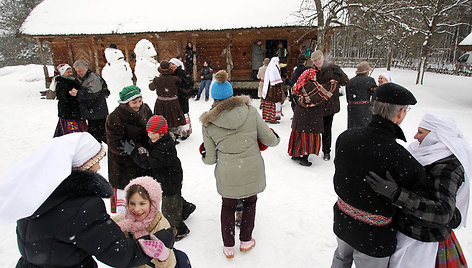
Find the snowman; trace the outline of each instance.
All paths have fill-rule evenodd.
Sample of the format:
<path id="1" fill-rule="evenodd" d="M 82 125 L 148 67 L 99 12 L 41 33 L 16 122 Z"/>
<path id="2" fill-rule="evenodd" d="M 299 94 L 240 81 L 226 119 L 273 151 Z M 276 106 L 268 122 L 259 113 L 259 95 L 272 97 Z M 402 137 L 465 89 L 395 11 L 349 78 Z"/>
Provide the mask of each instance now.
<path id="1" fill-rule="evenodd" d="M 149 90 L 149 84 L 153 81 L 154 77 L 159 76 L 158 68 L 159 64 L 156 59 L 157 53 L 153 45 L 150 41 L 146 39 L 141 39 L 136 45 L 134 51 L 136 58 L 135 74 L 137 79 L 136 84 L 141 90 L 143 96 L 143 100 L 147 103 L 153 103 L 157 97 L 155 93 Z"/>
<path id="2" fill-rule="evenodd" d="M 119 92 L 125 87 L 133 84 L 132 78 L 133 76 L 129 63 L 124 60 L 124 56 L 121 50 L 117 49 L 116 44 L 110 44 L 110 47 L 106 48 L 104 52 L 107 63 L 104 67 L 102 71 L 102 77 L 106 82 L 109 89 L 111 93 L 111 98 L 118 100 L 119 98 Z"/>

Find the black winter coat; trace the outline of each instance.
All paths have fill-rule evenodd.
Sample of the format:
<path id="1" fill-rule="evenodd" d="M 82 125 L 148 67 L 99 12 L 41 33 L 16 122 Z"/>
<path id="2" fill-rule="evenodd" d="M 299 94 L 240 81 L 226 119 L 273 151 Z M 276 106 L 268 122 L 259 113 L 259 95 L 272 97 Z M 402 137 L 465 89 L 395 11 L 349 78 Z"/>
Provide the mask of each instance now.
<path id="1" fill-rule="evenodd" d="M 338 197 L 354 207 L 373 214 L 382 215 L 386 217 L 396 217 L 397 210 L 388 199 L 374 192 L 366 181 L 365 177 L 371 170 L 384 177 L 388 170 L 400 187 L 406 188 L 418 193 L 426 189 L 426 177 L 424 169 L 404 147 L 397 143 L 396 138 L 405 141 L 404 134 L 398 125 L 375 114 L 370 124 L 362 128 L 349 129 L 341 134 L 336 141 L 334 187 Z M 385 257 L 393 254 L 396 248 L 396 229 L 392 223 L 385 226 L 375 226 L 357 220 L 341 211 L 335 203 L 334 208 L 334 231 L 337 236 L 357 250 L 370 256 L 377 257 Z"/>
<path id="2" fill-rule="evenodd" d="M 80 102 L 81 114 L 84 119 L 91 120 L 96 120 L 105 119 L 109 113 L 107 105 L 106 98 L 109 94 L 109 90 L 107 89 L 105 81 L 98 74 L 94 72 L 89 69 L 86 73 L 81 79 L 81 87 L 78 93 L 78 97 Z"/>
<path id="3" fill-rule="evenodd" d="M 72 77 L 57 76 L 55 79 L 56 83 L 56 96 L 58 100 L 58 117 L 64 119 L 74 119 L 78 120 L 81 119 L 79 100 L 77 96 L 72 96 L 68 93 L 74 88 L 78 90 L 80 89 L 80 82 L 76 79 Z"/>
<path id="4" fill-rule="evenodd" d="M 209 66 L 204 66 L 201 71 L 200 76 L 203 76 L 203 79 L 200 80 L 212 80 L 213 76 L 213 69 Z"/>
<path id="5" fill-rule="evenodd" d="M 363 74 L 358 74 L 350 80 L 348 85 L 346 87 L 346 97 L 348 104 L 348 128 L 363 127 L 367 125 L 371 121 L 371 117 L 372 117 L 370 100 L 373 93 L 372 88 L 376 87 L 376 83 L 373 78 Z"/>
<path id="6" fill-rule="evenodd" d="M 102 198 L 109 198 L 114 194 L 106 179 L 97 173 L 86 171 L 73 171 L 71 175 L 64 180 L 38 209 L 32 216 L 17 220 L 17 237 L 19 250 L 22 256 L 16 267 L 98 267 L 92 256 L 96 257 L 99 261 L 114 267 L 132 267 L 148 263 L 151 259 L 143 253 L 138 243 L 131 238 L 126 238 L 121 230 L 108 215 Z"/>
<path id="7" fill-rule="evenodd" d="M 187 72 L 180 67 L 179 67 L 174 71 L 173 75 L 175 75 L 181 79 L 182 83 L 181 82 L 181 87 L 178 93 L 178 97 L 180 105 L 184 114 L 189 113 L 189 109 L 188 96 L 194 85 L 194 81 L 192 79 L 187 73 Z"/>
<path id="8" fill-rule="evenodd" d="M 154 143 L 150 142 L 149 157 L 149 163 L 152 170 L 152 175 L 161 185 L 164 196 L 169 196 L 179 194 L 181 193 L 183 174 L 180 160 L 177 155 L 177 151 L 175 147 L 175 143 L 169 133 L 167 133 L 160 139 Z"/>

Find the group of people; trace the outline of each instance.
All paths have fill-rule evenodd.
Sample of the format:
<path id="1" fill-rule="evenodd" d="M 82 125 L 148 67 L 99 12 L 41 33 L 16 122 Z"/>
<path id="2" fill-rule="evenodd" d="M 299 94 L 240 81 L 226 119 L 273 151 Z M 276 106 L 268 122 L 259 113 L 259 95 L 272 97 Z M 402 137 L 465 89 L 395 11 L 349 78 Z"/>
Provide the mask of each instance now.
<path id="1" fill-rule="evenodd" d="M 18 244 L 21 256 L 17 267 L 46 266 L 70 266 L 97 267 L 92 255 L 106 264 L 118 267 L 146 265 L 152 267 L 184 267 L 190 264 L 187 255 L 174 247 L 174 242 L 186 237 L 190 231 L 184 221 L 195 211 L 196 206 L 182 198 L 183 172 L 176 148 L 176 136 L 189 137 L 192 128 L 182 128 L 188 124 L 188 91 L 192 82 L 179 59 L 160 62 L 159 73 L 149 85 L 149 90 L 156 91 L 157 99 L 153 110 L 143 102 L 141 88 L 131 84 L 120 91 L 118 107 L 108 115 L 106 83 L 81 60 L 73 63 L 78 79 L 73 77 L 72 67 L 64 63 L 57 67 L 60 74 L 55 79 L 58 102 L 59 118 L 54 139 L 2 178 L 14 190 L 2 199 L 6 203 L 19 202 L 20 209 L 12 213 L 2 213 L 1 221 L 17 220 Z M 371 68 L 367 62 L 358 64 L 355 77 L 350 80 L 340 67 L 325 60 L 323 53 L 317 49 L 308 57 L 301 55 L 292 78 L 288 83 L 294 108 L 288 152 L 292 159 L 304 166 L 311 166 L 308 156 L 323 150 L 325 160 L 330 160 L 333 116 L 340 111 L 339 88 L 345 85 L 348 104 L 348 129 L 336 139 L 334 166 L 334 186 L 338 199 L 334 206 L 334 231 L 338 245 L 333 257 L 332 267 L 373 267 L 466 267 L 466 261 L 452 229 L 465 225 L 469 200 L 469 175 L 472 170 L 472 149 L 450 117 L 426 114 L 420 122 L 414 143 L 406 149 L 397 143 L 396 139 L 406 140 L 399 126 L 417 100 L 406 88 L 394 83 L 389 73 L 380 74 L 378 87 L 369 74 Z M 204 164 L 215 165 L 216 189 L 222 197 L 220 223 L 224 257 L 235 258 L 235 214 L 238 204 L 242 204 L 238 251 L 247 252 L 255 246 L 254 230 L 258 195 L 266 188 L 265 164 L 260 151 L 278 145 L 281 137 L 265 123 L 276 123 L 277 109 L 286 98 L 279 56 L 264 59 L 256 75 L 260 80 L 262 117 L 247 96 L 235 96 L 226 71 L 221 70 L 214 74 L 207 61 L 200 77 L 205 80 L 215 79 L 210 93 L 214 102 L 209 110 L 201 115 L 203 142 L 200 147 L 201 158 Z M 97 173 L 105 151 L 100 142 L 108 144 L 108 181 Z M 32 179 L 38 186 L 33 197 L 21 184 Z M 111 213 L 118 213 L 112 217 L 107 213 L 102 198 L 111 198 Z M 16 202 L 12 194 L 32 197 Z M 56 232 L 56 222 L 60 222 L 64 230 Z M 305 67 L 308 60 L 314 62 L 312 67 Z M 36 172 L 40 168 L 49 172 Z"/>
<path id="2" fill-rule="evenodd" d="M 82 60 L 77 60 L 73 66 L 77 74 L 77 78 L 74 77 L 72 67 L 67 64 L 60 64 L 57 68 L 59 75 L 55 77 L 53 83 L 58 101 L 58 114 L 59 120 L 53 137 L 61 136 L 70 133 L 87 131 L 100 142 L 106 142 L 105 122 L 108 114 L 108 107 L 106 103 L 106 99 L 110 94 L 106 83 L 100 75 L 89 69 L 87 61 Z"/>

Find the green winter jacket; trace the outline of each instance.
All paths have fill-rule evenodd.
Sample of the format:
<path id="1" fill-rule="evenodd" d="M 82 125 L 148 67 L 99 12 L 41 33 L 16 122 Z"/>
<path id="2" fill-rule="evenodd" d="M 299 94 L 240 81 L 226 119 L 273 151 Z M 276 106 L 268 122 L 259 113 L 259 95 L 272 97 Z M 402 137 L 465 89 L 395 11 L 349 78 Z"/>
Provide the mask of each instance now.
<path id="1" fill-rule="evenodd" d="M 205 164 L 211 165 L 216 163 L 215 171 L 215 175 L 218 193 L 223 197 L 237 199 L 251 196 L 260 193 L 265 189 L 266 183 L 264 162 L 260 152 L 257 140 L 258 139 L 264 144 L 271 147 L 275 146 L 280 142 L 280 138 L 274 134 L 262 119 L 256 109 L 250 103 L 250 98 L 247 96 L 235 96 L 221 101 L 215 102 L 210 111 L 203 113 L 200 118 L 202 125 L 203 136 L 206 153 L 202 159 Z"/>

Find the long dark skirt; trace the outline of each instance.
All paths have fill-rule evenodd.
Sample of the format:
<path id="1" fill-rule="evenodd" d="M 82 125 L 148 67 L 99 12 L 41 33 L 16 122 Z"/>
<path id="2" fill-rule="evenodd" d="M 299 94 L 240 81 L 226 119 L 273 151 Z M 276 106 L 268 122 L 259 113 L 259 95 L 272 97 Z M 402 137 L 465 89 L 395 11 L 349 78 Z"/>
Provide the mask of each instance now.
<path id="1" fill-rule="evenodd" d="M 296 130 L 292 130 L 290 137 L 288 151 L 289 156 L 298 157 L 306 155 L 313 154 L 319 155 L 319 153 L 321 146 L 321 133 L 312 133 L 302 132 L 300 133 Z"/>
<path id="2" fill-rule="evenodd" d="M 58 124 L 57 124 L 53 138 L 54 137 L 58 137 L 66 134 L 78 132 L 84 132 L 88 131 L 88 126 L 86 120 L 82 120 L 68 119 L 59 118 Z"/>

